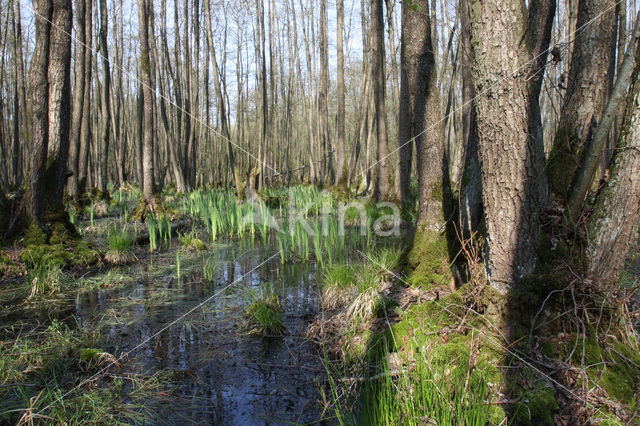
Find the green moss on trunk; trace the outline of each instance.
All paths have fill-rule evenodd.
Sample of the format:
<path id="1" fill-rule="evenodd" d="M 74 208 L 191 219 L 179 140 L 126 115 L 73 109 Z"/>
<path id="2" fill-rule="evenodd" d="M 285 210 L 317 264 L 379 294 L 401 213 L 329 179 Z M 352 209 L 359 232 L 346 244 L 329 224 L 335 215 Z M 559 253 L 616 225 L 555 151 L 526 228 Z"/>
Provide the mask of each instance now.
<path id="1" fill-rule="evenodd" d="M 412 285 L 424 288 L 432 288 L 448 284 L 452 278 L 452 274 L 450 266 L 448 247 L 446 236 L 430 229 L 422 228 L 416 231 L 412 247 L 407 258 L 410 271 L 408 282 Z"/>

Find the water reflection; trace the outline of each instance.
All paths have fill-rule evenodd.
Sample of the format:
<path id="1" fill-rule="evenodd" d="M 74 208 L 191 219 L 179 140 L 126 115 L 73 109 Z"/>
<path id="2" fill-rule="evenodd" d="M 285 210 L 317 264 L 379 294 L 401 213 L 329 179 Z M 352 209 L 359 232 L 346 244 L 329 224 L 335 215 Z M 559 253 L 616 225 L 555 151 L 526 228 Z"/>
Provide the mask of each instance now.
<path id="1" fill-rule="evenodd" d="M 105 348 L 116 355 L 130 350 L 193 307 L 238 279 L 236 284 L 133 353 L 130 368 L 138 372 L 168 371 L 172 376 L 173 393 L 182 403 L 160 398 L 150 402 L 163 419 L 170 423 L 260 424 L 286 422 L 307 422 L 319 419 L 317 387 L 314 380 L 325 371 L 315 348 L 304 340 L 305 329 L 317 310 L 318 294 L 313 284 L 315 265 L 307 263 L 281 265 L 277 257 L 252 272 L 247 273 L 273 254 L 269 249 L 252 249 L 239 245 L 223 248 L 214 253 L 220 266 L 212 283 L 202 283 L 202 271 L 195 268 L 179 287 L 176 280 L 142 281 L 116 294 L 99 291 L 80 296 L 75 305 L 81 327 L 93 327 L 104 322 Z M 283 322 L 286 329 L 283 337 L 256 337 L 243 334 L 241 327 L 243 310 L 267 282 L 280 294 L 284 311 Z"/>

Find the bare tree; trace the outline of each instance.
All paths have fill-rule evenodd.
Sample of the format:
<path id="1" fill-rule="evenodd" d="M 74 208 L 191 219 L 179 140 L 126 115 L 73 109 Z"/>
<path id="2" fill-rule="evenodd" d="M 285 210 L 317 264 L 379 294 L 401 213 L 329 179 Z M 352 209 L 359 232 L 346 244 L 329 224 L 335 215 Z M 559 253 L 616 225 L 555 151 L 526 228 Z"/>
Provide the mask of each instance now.
<path id="1" fill-rule="evenodd" d="M 102 72 L 103 76 L 101 100 L 102 125 L 100 139 L 101 139 L 100 148 L 101 152 L 100 171 L 98 178 L 98 187 L 103 194 L 107 193 L 108 168 L 110 132 L 111 128 L 111 82 L 109 57 L 107 40 L 108 26 L 108 15 L 107 11 L 106 0 L 100 0 L 99 4 L 100 18 L 100 32 L 99 36 L 100 44 L 100 53 L 102 64 Z"/>
<path id="2" fill-rule="evenodd" d="M 150 19 L 152 4 L 149 0 L 137 0 L 138 6 L 139 33 L 140 41 L 140 66 L 142 97 L 142 116 L 140 121 L 142 122 L 142 172 L 143 180 L 142 184 L 144 202 L 153 212 L 156 208 L 154 173 L 153 112 L 153 96 L 154 92 L 151 74 L 152 67 L 149 42 L 150 34 Z"/>
<path id="3" fill-rule="evenodd" d="M 393 197 L 391 182 L 390 163 L 388 144 L 386 98 L 385 57 L 385 44 L 383 0 L 372 0 L 371 5 L 371 27 L 373 75 L 373 86 L 377 135 L 375 175 L 372 195 L 373 199 L 389 199 Z"/>
<path id="4" fill-rule="evenodd" d="M 66 215 L 61 201 L 67 175 L 67 161 L 69 145 L 70 110 L 70 82 L 72 5 L 70 1 L 59 0 L 55 1 L 37 0 L 34 4 L 36 19 L 36 45 L 30 73 L 31 89 L 31 102 L 33 113 L 30 201 L 30 212 L 32 219 L 44 230 L 48 231 L 45 221 L 65 221 Z M 48 155 L 51 161 L 47 160 Z"/>

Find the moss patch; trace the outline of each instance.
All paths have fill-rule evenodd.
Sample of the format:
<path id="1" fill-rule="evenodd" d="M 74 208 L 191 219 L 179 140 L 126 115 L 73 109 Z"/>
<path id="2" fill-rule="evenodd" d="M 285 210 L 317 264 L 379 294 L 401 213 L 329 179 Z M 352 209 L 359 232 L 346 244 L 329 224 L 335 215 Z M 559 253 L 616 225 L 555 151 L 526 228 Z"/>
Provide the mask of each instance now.
<path id="1" fill-rule="evenodd" d="M 446 237 L 432 230 L 426 229 L 418 229 L 416 233 L 412 247 L 407 258 L 408 266 L 411 271 L 407 281 L 412 285 L 424 288 L 432 288 L 447 285 L 450 281 L 452 277 L 449 261 L 448 246 Z"/>
<path id="2" fill-rule="evenodd" d="M 61 267 L 73 265 L 86 265 L 95 263 L 98 259 L 98 252 L 90 247 L 88 243 L 71 234 L 64 224 L 59 222 L 54 225 L 50 238 L 36 225 L 32 224 L 28 229 L 25 235 L 24 242 L 25 249 L 20 255 L 21 260 L 26 264 L 47 263 L 57 265 Z"/>

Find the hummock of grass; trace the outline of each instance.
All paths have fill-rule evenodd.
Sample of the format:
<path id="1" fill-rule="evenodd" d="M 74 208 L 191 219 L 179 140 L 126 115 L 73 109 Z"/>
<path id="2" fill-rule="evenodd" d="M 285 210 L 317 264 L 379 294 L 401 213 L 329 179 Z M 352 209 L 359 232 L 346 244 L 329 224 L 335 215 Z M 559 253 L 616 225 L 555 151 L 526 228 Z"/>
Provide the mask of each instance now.
<path id="1" fill-rule="evenodd" d="M 200 251 L 206 249 L 206 245 L 197 235 L 196 231 L 192 231 L 180 236 L 179 238 L 182 244 L 182 250 L 187 251 Z"/>
<path id="2" fill-rule="evenodd" d="M 105 255 L 105 260 L 111 264 L 116 265 L 129 263 L 137 259 L 136 257 L 131 251 L 135 239 L 127 232 L 125 228 L 119 228 L 109 228 L 107 232 L 107 240 L 109 249 Z"/>
<path id="3" fill-rule="evenodd" d="M 245 315 L 248 319 L 248 323 L 247 327 L 250 334 L 267 335 L 274 335 L 282 333 L 284 329 L 282 322 L 282 310 L 279 299 L 277 295 L 272 295 L 255 301 L 245 310 Z"/>

